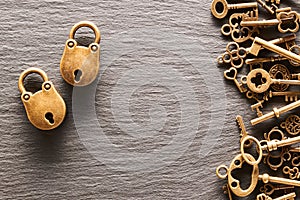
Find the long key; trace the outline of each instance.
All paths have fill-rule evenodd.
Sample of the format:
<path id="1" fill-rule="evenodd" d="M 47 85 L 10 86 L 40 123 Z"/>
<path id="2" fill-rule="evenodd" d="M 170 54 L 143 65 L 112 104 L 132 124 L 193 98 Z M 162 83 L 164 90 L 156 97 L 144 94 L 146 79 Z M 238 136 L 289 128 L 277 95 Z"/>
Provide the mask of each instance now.
<path id="1" fill-rule="evenodd" d="M 243 77 L 243 83 L 247 83 L 248 88 L 253 92 L 257 93 L 261 93 L 265 92 L 269 89 L 272 84 L 279 84 L 296 85 L 300 85 L 300 81 L 298 80 L 294 80 L 276 79 L 272 79 L 270 75 L 266 70 L 262 69 L 254 69 L 245 77 Z"/>
<path id="2" fill-rule="evenodd" d="M 281 114 L 285 113 L 294 109 L 300 106 L 300 100 L 297 101 L 285 106 L 278 109 L 277 108 L 273 108 L 273 111 L 258 118 L 251 120 L 251 124 L 254 125 L 256 125 L 267 120 L 274 118 L 274 117 L 279 118 Z"/>
<path id="3" fill-rule="evenodd" d="M 242 116 L 238 115 L 236 118 L 236 120 L 238 124 L 241 131 L 240 135 L 241 137 L 240 141 L 244 140 L 243 139 L 249 135 L 247 131 L 246 130 L 246 129 Z M 249 143 L 245 143 L 245 147 L 247 148 L 251 146 L 252 145 L 252 141 L 247 142 Z"/>
<path id="4" fill-rule="evenodd" d="M 211 11 L 214 16 L 219 19 L 225 18 L 228 13 L 229 10 L 241 9 L 254 8 L 258 8 L 258 4 L 254 2 L 252 3 L 246 3 L 232 4 L 228 4 L 226 0 L 213 0 L 211 7 Z M 219 11 L 218 7 L 219 5 L 224 9 L 221 11 Z"/>
<path id="5" fill-rule="evenodd" d="M 243 88 L 243 84 L 238 81 L 237 78 L 237 69 L 233 67 L 229 68 L 231 69 L 225 71 L 224 74 L 224 76 L 226 79 L 234 81 L 234 82 L 238 88 L 241 93 L 245 93 L 247 90 L 244 86 Z"/>
<path id="6" fill-rule="evenodd" d="M 289 146 L 300 142 L 300 136 L 295 137 L 291 138 L 290 138 L 278 141 L 276 140 L 268 141 L 266 145 L 261 146 L 262 150 L 272 151 L 276 150 L 281 147 Z"/>
<path id="7" fill-rule="evenodd" d="M 243 64 L 244 62 L 242 61 L 240 65 L 236 65 L 234 62 L 234 59 L 238 58 L 243 59 L 245 58 L 251 49 L 251 46 L 250 48 L 246 48 L 240 47 L 240 45 L 238 43 L 234 42 L 229 42 L 226 48 L 226 52 L 221 56 L 217 57 L 219 58 L 217 59 L 219 64 L 227 63 L 231 63 L 235 68 L 240 68 Z M 286 43 L 286 44 L 290 42 L 295 41 L 296 37 L 296 35 L 294 34 L 283 37 L 275 39 L 268 41 L 268 42 L 273 44 L 275 45 L 279 44 Z M 287 58 L 282 58 L 285 59 Z"/>
<path id="8" fill-rule="evenodd" d="M 270 43 L 274 45 L 275 45 L 291 42 L 291 41 L 295 41 L 297 37 L 296 34 L 292 34 L 284 37 L 278 38 L 268 41 L 268 43 Z M 248 47 L 250 48 L 238 48 L 236 49 L 241 50 L 245 52 L 246 53 L 252 52 L 250 52 L 252 47 Z M 234 42 L 228 44 L 230 44 L 232 44 L 238 47 L 239 47 L 237 43 L 232 43 Z M 240 51 L 239 54 L 242 54 L 242 57 L 245 57 Z M 230 48 L 230 45 L 228 45 L 227 48 L 227 49 Z M 263 48 L 262 46 L 260 50 L 264 49 Z"/>
<path id="9" fill-rule="evenodd" d="M 276 26 L 277 24 L 279 32 L 283 33 L 292 32 L 294 33 L 299 31 L 299 24 L 298 19 L 299 21 L 299 15 L 298 13 L 294 11 L 291 11 L 287 13 L 286 12 L 282 12 L 278 14 L 277 19 L 266 20 L 260 21 L 243 21 L 239 24 L 242 26 L 249 27 L 259 27 L 272 26 Z M 291 23 L 291 21 L 296 25 L 292 28 L 286 28 L 284 29 L 282 25 L 285 23 Z"/>
<path id="10" fill-rule="evenodd" d="M 274 62 L 287 60 L 287 58 L 278 56 L 272 56 L 274 57 L 259 58 L 247 59 L 245 62 L 246 64 L 251 65 L 262 63 L 270 62 Z"/>
<path id="11" fill-rule="evenodd" d="M 298 63 L 300 63 L 300 56 L 292 52 L 280 47 L 269 42 L 258 37 L 257 36 L 254 40 L 252 45 L 249 51 L 249 53 L 253 54 L 253 55 L 257 56 L 261 49 L 261 47 L 265 47 L 264 48 L 269 50 L 282 56 L 294 61 Z"/>
<path id="12" fill-rule="evenodd" d="M 268 151 L 266 152 L 276 151 L 278 148 L 283 147 L 289 146 L 300 142 L 300 136 L 295 137 L 281 140 L 277 140 L 265 141 L 266 144 L 265 145 L 261 145 L 261 144 L 255 137 L 251 136 L 246 136 L 241 142 L 241 148 L 240 146 L 241 154 L 242 156 L 247 163 L 252 166 L 257 165 L 261 162 L 263 156 L 263 152 Z M 259 155 L 257 160 L 250 160 L 245 153 L 245 145 L 249 139 L 250 142 L 251 140 L 256 143 L 258 149 L 258 153 Z M 299 185 L 300 187 L 300 183 L 299 181 Z M 277 183 L 277 182 L 273 182 L 276 183 Z M 278 182 L 279 183 L 280 185 L 280 182 Z"/>
<path id="13" fill-rule="evenodd" d="M 267 174 L 260 175 L 259 173 L 259 169 L 258 164 L 253 165 L 252 170 L 251 177 L 251 181 L 249 186 L 247 189 L 241 188 L 241 181 L 232 176 L 232 172 L 237 169 L 242 169 L 244 165 L 245 159 L 246 156 L 248 160 L 252 161 L 256 159 L 252 156 L 252 155 L 246 153 L 246 154 L 242 155 L 242 154 L 237 155 L 231 163 L 229 167 L 228 167 L 224 165 L 219 166 L 216 171 L 218 177 L 222 179 L 228 178 L 228 184 L 231 190 L 236 196 L 241 197 L 245 197 L 251 194 L 255 189 L 259 180 L 262 180 L 265 184 L 269 182 L 274 183 L 282 184 L 284 185 L 299 186 L 300 188 L 300 181 L 297 181 L 283 178 L 273 177 L 272 177 Z M 225 174 L 220 172 L 223 170 L 224 171 L 225 169 Z M 252 138 L 254 137 L 248 136 Z"/>

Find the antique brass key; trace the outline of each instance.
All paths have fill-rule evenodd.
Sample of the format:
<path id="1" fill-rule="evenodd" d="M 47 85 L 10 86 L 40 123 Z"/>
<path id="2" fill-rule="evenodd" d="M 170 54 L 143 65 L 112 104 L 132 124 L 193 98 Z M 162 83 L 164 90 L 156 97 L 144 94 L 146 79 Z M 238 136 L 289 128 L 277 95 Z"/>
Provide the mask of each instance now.
<path id="1" fill-rule="evenodd" d="M 251 165 L 255 165 L 260 163 L 262 159 L 263 153 L 263 151 L 268 151 L 268 152 L 277 150 L 278 148 L 292 145 L 300 142 L 300 136 L 295 137 L 281 140 L 276 140 L 266 141 L 266 143 L 265 145 L 261 145 L 261 143 L 254 137 L 250 136 L 246 136 L 241 142 L 241 148 L 240 146 L 241 152 L 241 153 L 246 162 Z M 246 154 L 244 149 L 245 147 L 244 145 L 248 143 L 247 140 L 251 140 L 256 143 L 258 150 L 259 156 L 257 160 L 256 161 L 250 160 L 248 158 Z"/>
<path id="2" fill-rule="evenodd" d="M 257 93 L 261 93 L 265 92 L 269 89 L 272 84 L 279 84 L 296 85 L 300 85 L 300 81 L 298 80 L 294 80 L 276 79 L 272 79 L 269 73 L 263 69 L 254 69 L 249 73 L 247 77 L 243 77 L 243 82 L 246 82 L 249 89 L 254 92 Z"/>
<path id="3" fill-rule="evenodd" d="M 21 99 L 24 105 L 29 121 L 37 128 L 43 130 L 50 130 L 55 128 L 59 126 L 63 121 L 65 117 L 66 111 L 66 106 L 64 101 L 55 88 L 52 82 L 49 81 L 47 76 L 45 72 L 40 69 L 36 68 L 29 68 L 23 72 L 20 76 L 18 85 L 21 93 Z M 39 91 L 33 94 L 31 92 L 27 92 L 23 84 L 24 79 L 30 74 L 37 73 L 43 78 L 44 82 L 42 85 L 42 90 Z"/>
<path id="4" fill-rule="evenodd" d="M 298 63 L 300 63 L 300 56 L 292 52 L 280 47 L 269 42 L 258 37 L 257 36 L 254 40 L 252 45 L 250 49 L 249 48 L 249 53 L 253 54 L 253 55 L 257 56 L 260 51 L 262 47 L 280 55 L 294 61 Z"/>
<path id="5" fill-rule="evenodd" d="M 263 115 L 258 118 L 251 120 L 251 124 L 254 125 L 258 124 L 267 120 L 274 118 L 274 117 L 279 118 L 281 114 L 285 113 L 286 112 L 290 111 L 300 106 L 300 100 L 297 101 L 292 103 L 291 103 L 288 105 L 282 107 L 278 109 L 279 108 L 273 108 L 273 111 L 267 114 Z"/>
<path id="6" fill-rule="evenodd" d="M 245 197 L 249 195 L 253 192 L 257 185 L 258 181 L 259 180 L 263 181 L 265 184 L 269 183 L 273 183 L 287 185 L 298 187 L 300 187 L 300 181 L 297 181 L 289 179 L 271 176 L 265 173 L 265 174 L 260 175 L 259 172 L 258 164 L 253 165 L 253 167 L 251 175 L 251 182 L 248 188 L 246 189 L 242 189 L 240 183 L 241 182 L 234 177 L 233 178 L 232 172 L 237 169 L 242 169 L 243 165 L 245 161 L 244 157 L 251 161 L 255 160 L 253 156 L 249 154 L 245 153 L 243 157 L 241 153 L 234 158 L 229 167 L 227 167 L 224 165 L 219 166 L 216 170 L 216 173 L 219 178 L 224 179 L 228 178 L 228 184 L 232 192 L 237 196 L 241 197 Z M 222 170 L 225 171 L 225 175 L 221 173 Z"/>
<path id="7" fill-rule="evenodd" d="M 265 194 L 261 194 L 257 196 L 256 200 L 294 200 L 295 196 L 296 198 L 296 193 L 292 192 L 294 193 L 287 194 L 280 197 L 274 199 Z"/>
<path id="8" fill-rule="evenodd" d="M 253 2 L 254 3 L 246 3 L 232 4 L 228 4 L 226 0 L 213 0 L 211 7 L 212 14 L 217 18 L 220 19 L 225 18 L 228 13 L 229 10 L 238 9 L 256 8 L 256 9 L 258 8 L 258 4 Z M 223 9 L 221 10 L 223 11 L 219 11 L 217 7 L 218 7 L 219 4 Z"/>
<path id="9" fill-rule="evenodd" d="M 250 27 L 269 26 L 273 26 L 278 25 L 278 28 L 279 32 L 283 33 L 292 32 L 294 33 L 298 31 L 299 29 L 299 15 L 298 13 L 294 11 L 289 11 L 291 12 L 281 12 L 277 14 L 277 19 L 260 21 L 243 21 L 241 22 L 241 26 L 245 26 L 247 27 L 252 26 Z M 284 28 L 284 25 L 287 24 L 291 23 L 292 21 L 294 25 L 293 28 Z"/>

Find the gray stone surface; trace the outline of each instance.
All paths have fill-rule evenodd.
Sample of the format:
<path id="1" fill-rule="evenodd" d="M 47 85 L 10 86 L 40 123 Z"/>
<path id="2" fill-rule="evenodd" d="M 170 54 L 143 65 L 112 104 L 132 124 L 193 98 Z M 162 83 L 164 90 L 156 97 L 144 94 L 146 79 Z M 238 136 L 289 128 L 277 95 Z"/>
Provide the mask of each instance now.
<path id="1" fill-rule="evenodd" d="M 231 159 L 238 153 L 239 136 L 234 119 L 238 113 L 244 116 L 250 131 L 255 130 L 248 122 L 256 115 L 249 110 L 250 102 L 236 90 L 233 84 L 222 79 L 224 68 L 216 65 L 215 58 L 223 52 L 228 40 L 220 35 L 219 29 L 222 22 L 215 20 L 210 13 L 210 1 L 182 0 L 163 0 L 147 1 L 143 0 L 69 1 L 50 0 L 42 1 L 17 1 L 1 0 L 0 5 L 0 30 L 1 40 L 0 63 L 1 67 L 0 128 L 0 199 L 226 199 L 220 188 L 225 182 L 216 178 L 214 169 L 221 164 L 229 164 Z M 90 87 L 74 89 L 63 81 L 59 71 L 60 60 L 68 33 L 73 24 L 82 20 L 91 20 L 100 28 L 102 36 L 101 47 L 101 69 L 99 78 Z M 45 70 L 66 102 L 68 111 L 64 123 L 47 135 L 36 129 L 29 123 L 21 101 L 17 83 L 20 73 L 31 65 Z M 29 76 L 26 86 L 30 89 L 36 89 L 40 84 L 36 76 Z M 299 11 L 299 5 L 294 1 L 289 1 L 295 9 Z M 256 126 L 259 130 L 272 125 Z M 90 40 L 88 35 L 82 42 Z"/>

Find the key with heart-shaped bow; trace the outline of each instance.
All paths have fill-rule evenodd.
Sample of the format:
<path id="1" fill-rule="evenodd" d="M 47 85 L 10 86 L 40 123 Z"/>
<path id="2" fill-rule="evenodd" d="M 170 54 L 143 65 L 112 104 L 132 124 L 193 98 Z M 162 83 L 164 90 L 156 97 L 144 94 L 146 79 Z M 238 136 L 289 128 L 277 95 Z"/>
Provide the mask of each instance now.
<path id="1" fill-rule="evenodd" d="M 224 76 L 226 79 L 234 81 L 234 82 L 238 88 L 241 93 L 243 93 L 247 92 L 247 90 L 243 85 L 243 84 L 238 81 L 237 78 L 237 73 L 238 73 L 236 68 L 232 67 L 230 69 L 225 71 L 224 74 Z"/>

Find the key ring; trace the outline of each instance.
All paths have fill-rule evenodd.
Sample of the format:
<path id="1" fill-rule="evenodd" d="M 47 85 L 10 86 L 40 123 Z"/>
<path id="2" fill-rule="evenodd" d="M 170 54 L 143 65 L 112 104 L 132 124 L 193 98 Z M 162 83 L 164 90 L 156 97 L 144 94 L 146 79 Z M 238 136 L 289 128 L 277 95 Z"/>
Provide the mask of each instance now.
<path id="1" fill-rule="evenodd" d="M 262 147 L 259 141 L 255 137 L 251 136 L 246 136 L 241 142 L 241 153 L 244 160 L 250 165 L 255 166 L 253 165 L 257 165 L 261 162 L 263 154 Z M 245 144 L 245 143 L 247 140 L 251 140 L 257 144 L 259 156 L 257 160 L 256 161 L 252 161 L 246 156 L 244 148 Z"/>
<path id="2" fill-rule="evenodd" d="M 227 178 L 229 169 L 228 168 L 226 165 L 220 165 L 216 170 L 216 172 L 217 176 L 221 179 L 226 179 Z M 224 169 L 225 170 L 225 174 L 221 174 L 221 170 Z"/>

